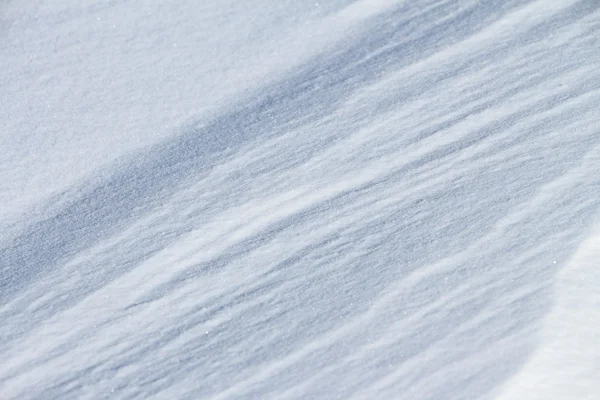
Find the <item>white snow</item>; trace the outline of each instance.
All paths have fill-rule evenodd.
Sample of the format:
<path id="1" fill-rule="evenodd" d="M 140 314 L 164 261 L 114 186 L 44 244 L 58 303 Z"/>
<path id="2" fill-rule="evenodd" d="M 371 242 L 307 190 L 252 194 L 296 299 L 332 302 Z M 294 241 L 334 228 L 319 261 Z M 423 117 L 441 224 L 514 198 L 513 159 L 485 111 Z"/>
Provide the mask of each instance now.
<path id="1" fill-rule="evenodd" d="M 26 1 L 0 3 L 0 123 L 0 399 L 283 398 L 404 399 L 596 399 L 600 394 L 599 252 L 600 160 L 600 3 L 593 0 L 516 0 L 499 2 L 424 0 L 242 1 Z"/>
<path id="2" fill-rule="evenodd" d="M 540 336 L 542 344 L 514 379 L 504 388 L 499 399 L 513 399 L 523 397 L 531 399 L 593 399 L 598 398 L 600 377 L 600 355 L 598 351 L 600 347 L 600 294 L 597 289 L 600 284 L 600 272 L 598 268 L 600 257 L 600 236 L 596 234 L 584 242 L 573 258 L 556 277 L 555 303 L 545 320 Z"/>

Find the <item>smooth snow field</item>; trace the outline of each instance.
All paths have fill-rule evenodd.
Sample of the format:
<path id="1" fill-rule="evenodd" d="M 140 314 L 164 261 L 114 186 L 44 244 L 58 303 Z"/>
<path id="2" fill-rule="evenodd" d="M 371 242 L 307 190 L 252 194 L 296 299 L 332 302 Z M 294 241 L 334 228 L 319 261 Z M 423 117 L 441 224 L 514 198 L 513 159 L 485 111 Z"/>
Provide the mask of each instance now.
<path id="1" fill-rule="evenodd" d="M 600 0 L 309 0 L 60 0 L 0 0 L 0 399 L 518 399 L 600 399 Z"/>

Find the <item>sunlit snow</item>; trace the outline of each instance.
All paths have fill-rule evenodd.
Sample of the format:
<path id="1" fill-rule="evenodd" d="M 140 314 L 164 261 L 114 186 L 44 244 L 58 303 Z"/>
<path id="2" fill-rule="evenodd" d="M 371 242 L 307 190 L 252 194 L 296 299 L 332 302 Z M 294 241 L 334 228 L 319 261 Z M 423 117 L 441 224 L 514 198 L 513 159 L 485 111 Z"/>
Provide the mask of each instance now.
<path id="1" fill-rule="evenodd" d="M 8 0 L 0 3 L 0 399 L 600 399 L 600 0 L 413 1 L 359 0 L 303 1 Z"/>

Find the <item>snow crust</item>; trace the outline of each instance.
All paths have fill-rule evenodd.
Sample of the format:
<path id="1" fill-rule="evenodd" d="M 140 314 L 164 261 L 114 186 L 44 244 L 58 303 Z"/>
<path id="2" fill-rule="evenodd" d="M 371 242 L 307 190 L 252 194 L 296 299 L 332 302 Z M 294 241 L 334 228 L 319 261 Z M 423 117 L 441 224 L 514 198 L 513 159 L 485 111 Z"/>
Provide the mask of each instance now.
<path id="1" fill-rule="evenodd" d="M 596 0 L 511 0 L 499 2 L 425 0 L 253 1 L 26 1 L 0 3 L 0 302 L 0 398 L 5 399 L 258 399 L 535 399 L 597 398 L 600 388 L 598 229 L 600 202 L 600 5 Z"/>

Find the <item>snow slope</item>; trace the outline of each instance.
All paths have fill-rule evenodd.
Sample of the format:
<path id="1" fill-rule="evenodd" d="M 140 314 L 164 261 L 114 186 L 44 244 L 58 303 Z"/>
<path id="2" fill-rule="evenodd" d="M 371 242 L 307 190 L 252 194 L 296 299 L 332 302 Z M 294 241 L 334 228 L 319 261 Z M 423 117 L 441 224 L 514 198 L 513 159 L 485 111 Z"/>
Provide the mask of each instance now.
<path id="1" fill-rule="evenodd" d="M 509 399 L 520 398 L 524 392 L 531 399 L 573 398 L 582 399 L 595 399 L 598 395 L 598 390 L 600 355 L 597 350 L 600 345 L 600 296 L 597 289 L 600 279 L 597 266 L 600 259 L 600 236 L 596 234 L 584 242 L 570 263 L 557 276 L 555 304 L 546 319 L 541 335 L 544 345 L 527 362 L 524 368 L 510 384 L 505 387 L 500 398 Z"/>
<path id="2" fill-rule="evenodd" d="M 0 398 L 16 398 L 213 398 L 476 399 L 497 398 L 593 398 L 600 392 L 598 326 L 594 239 L 600 206 L 600 5 L 596 0 L 480 1 L 260 1 L 252 2 L 179 0 L 162 4 L 144 0 L 37 2 L 27 1 L 0 4 L 1 20 L 0 183 Z"/>

